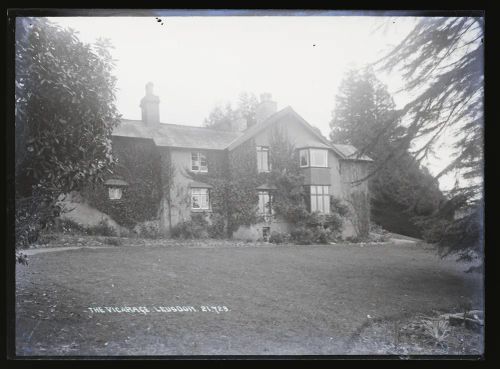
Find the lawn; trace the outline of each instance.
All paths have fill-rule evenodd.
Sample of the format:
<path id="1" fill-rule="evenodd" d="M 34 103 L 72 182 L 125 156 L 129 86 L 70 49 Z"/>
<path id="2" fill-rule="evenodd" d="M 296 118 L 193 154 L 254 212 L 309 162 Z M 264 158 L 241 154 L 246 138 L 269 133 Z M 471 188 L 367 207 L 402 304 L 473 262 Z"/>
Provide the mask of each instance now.
<path id="1" fill-rule="evenodd" d="M 433 311 L 459 311 L 464 303 L 470 302 L 474 308 L 481 308 L 482 288 L 480 275 L 463 273 L 466 267 L 451 260 L 441 260 L 430 246 L 403 243 L 379 245 L 279 246 L 263 247 L 223 247 L 215 248 L 144 246 L 83 249 L 36 254 L 30 257 L 28 266 L 18 264 L 16 274 L 16 348 L 19 355 L 309 355 L 357 353 L 354 340 L 371 321 L 392 321 L 419 313 L 429 313 Z M 143 311 L 108 312 L 106 308 L 141 307 Z M 172 311 L 176 306 L 185 307 L 187 311 Z"/>

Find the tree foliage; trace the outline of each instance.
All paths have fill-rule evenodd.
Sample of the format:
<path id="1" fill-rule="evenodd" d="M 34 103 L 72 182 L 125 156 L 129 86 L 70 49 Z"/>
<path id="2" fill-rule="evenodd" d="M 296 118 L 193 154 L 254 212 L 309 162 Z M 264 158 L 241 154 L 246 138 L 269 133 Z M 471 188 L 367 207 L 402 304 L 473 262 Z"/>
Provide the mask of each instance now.
<path id="1" fill-rule="evenodd" d="M 362 71 L 356 70 L 349 70 L 342 82 L 335 103 L 335 111 L 330 125 L 331 129 L 330 139 L 335 143 L 348 143 L 360 149 L 374 159 L 376 167 L 385 162 L 386 158 L 396 149 L 400 141 L 406 135 L 406 130 L 397 116 L 395 104 L 385 85 L 378 80 L 372 70 L 368 68 Z M 369 184 L 372 201 L 372 208 L 375 222 L 394 232 L 398 232 L 416 236 L 420 233 L 418 227 L 411 219 L 415 215 L 431 214 L 436 211 L 443 197 L 436 182 L 425 167 L 420 166 L 411 156 L 408 150 L 404 150 L 397 157 L 392 160 L 390 165 L 383 166 L 370 177 Z M 387 216 L 389 207 L 395 210 L 394 216 Z M 400 217 L 407 218 L 405 226 L 401 227 Z"/>
<path id="2" fill-rule="evenodd" d="M 89 178 L 95 178 L 103 172 L 112 161 L 110 135 L 119 117 L 114 104 L 116 78 L 112 75 L 113 63 L 109 50 L 110 45 L 103 40 L 93 45 L 86 44 L 78 40 L 74 31 L 62 29 L 42 18 L 30 18 L 20 20 L 17 27 L 16 54 L 16 151 L 16 165 L 19 182 L 18 190 L 30 194 L 32 185 L 40 184 L 44 187 L 61 191 L 70 191 L 77 188 Z"/>
<path id="3" fill-rule="evenodd" d="M 457 202 L 460 206 L 456 209 L 474 214 L 482 214 L 483 165 L 484 79 L 483 59 L 484 55 L 483 37 L 484 33 L 484 18 L 479 17 L 443 18 L 426 17 L 421 19 L 410 33 L 389 53 L 375 64 L 379 68 L 389 72 L 396 70 L 401 74 L 405 82 L 405 92 L 414 97 L 397 113 L 405 120 L 406 131 L 395 150 L 392 150 L 391 157 L 397 156 L 399 151 L 412 147 L 412 155 L 417 160 L 422 160 L 429 155 L 445 134 L 455 139 L 454 147 L 455 151 L 450 164 L 438 174 L 436 178 L 453 171 L 463 181 L 458 181 L 450 196 L 465 196 L 466 201 Z M 450 231 L 450 237 L 442 237 L 441 245 L 461 253 L 465 250 L 463 243 L 449 241 L 458 239 L 455 231 L 462 229 L 462 238 L 469 238 L 468 249 L 482 251 L 482 236 L 476 232 L 475 241 L 471 241 L 467 229 L 482 229 L 482 216 L 461 218 L 448 223 L 444 230 L 445 234 Z M 467 220 L 474 223 L 466 226 L 462 223 Z"/>
<path id="4" fill-rule="evenodd" d="M 232 105 L 229 102 L 224 105 L 216 105 L 204 121 L 204 126 L 221 130 L 230 131 L 235 128 L 233 124 L 238 118 L 245 118 L 248 127 L 256 123 L 256 110 L 258 103 L 257 97 L 253 93 L 243 92 L 239 95 L 239 99 L 236 108 L 233 109 Z"/>
<path id="5" fill-rule="evenodd" d="M 44 197 L 43 204 L 54 204 L 59 195 L 78 189 L 90 180 L 100 180 L 113 162 L 110 134 L 120 118 L 115 106 L 115 88 L 116 80 L 112 73 L 114 66 L 109 50 L 110 44 L 102 39 L 93 45 L 81 42 L 74 30 L 62 28 L 44 18 L 17 18 L 15 53 L 15 164 L 17 205 L 21 205 L 23 200 Z M 17 206 L 16 211 L 24 211 L 22 206 Z"/>
<path id="6" fill-rule="evenodd" d="M 455 156 L 451 162 L 437 177 L 456 170 L 464 179 L 476 179 L 480 181 L 467 181 L 456 190 L 463 193 L 467 192 L 471 198 L 479 196 L 482 190 L 483 156 L 483 87 L 484 83 L 483 60 L 484 51 L 483 46 L 484 18 L 428 18 L 421 19 L 408 36 L 387 55 L 375 65 L 388 72 L 396 70 L 401 74 L 405 82 L 405 91 L 411 96 L 415 96 L 397 114 L 405 118 L 407 127 L 406 132 L 398 148 L 408 148 L 413 143 L 417 143 L 412 153 L 416 160 L 422 160 L 430 154 L 438 141 L 445 134 L 455 135 Z"/>

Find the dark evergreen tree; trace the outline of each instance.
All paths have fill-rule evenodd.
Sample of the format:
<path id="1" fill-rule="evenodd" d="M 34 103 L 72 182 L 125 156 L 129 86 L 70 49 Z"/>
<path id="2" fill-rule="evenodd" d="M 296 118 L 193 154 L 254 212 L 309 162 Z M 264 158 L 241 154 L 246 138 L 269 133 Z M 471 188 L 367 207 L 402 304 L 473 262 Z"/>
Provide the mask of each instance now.
<path id="1" fill-rule="evenodd" d="M 18 245 L 24 245 L 36 240 L 39 229 L 47 224 L 56 214 L 58 197 L 73 190 L 78 190 L 87 182 L 100 180 L 114 162 L 111 150 L 111 135 L 113 128 L 119 121 L 119 115 L 115 106 L 115 88 L 116 80 L 112 73 L 114 65 L 109 49 L 112 45 L 102 40 L 93 45 L 80 42 L 74 30 L 61 28 L 44 18 L 17 18 L 16 29 L 15 62 L 15 138 L 16 234 Z"/>
<path id="2" fill-rule="evenodd" d="M 350 70 L 342 82 L 336 99 L 335 110 L 331 124 L 330 140 L 335 143 L 349 143 L 374 159 L 375 167 L 384 162 L 396 147 L 406 132 L 397 116 L 394 102 L 385 85 L 378 80 L 372 70 L 366 69 L 362 71 Z M 381 167 L 370 179 L 369 183 L 372 196 L 372 219 L 377 223 L 392 231 L 414 236 L 420 236 L 420 229 L 411 219 L 417 215 L 428 215 L 436 211 L 442 199 L 442 195 L 437 184 L 427 170 L 414 161 L 408 152 L 404 151 L 388 165 Z"/>
<path id="3" fill-rule="evenodd" d="M 483 196 L 483 124 L 484 70 L 483 66 L 484 48 L 483 44 L 484 26 L 484 18 L 480 17 L 441 18 L 427 17 L 421 19 L 405 39 L 375 65 L 388 72 L 395 70 L 401 73 L 405 82 L 405 90 L 412 98 L 397 114 L 407 122 L 405 134 L 387 159 L 381 166 L 415 143 L 421 143 L 412 150 L 412 156 L 419 161 L 427 157 L 432 151 L 436 144 L 445 134 L 455 139 L 455 154 L 450 163 L 436 178 L 453 171 L 462 178 L 451 192 L 449 197 L 460 199 L 453 202 L 456 212 L 465 216 L 455 215 L 456 221 L 449 221 L 440 228 L 441 236 L 432 236 L 450 252 L 456 252 L 465 257 L 469 257 L 472 250 L 482 255 L 483 236 L 482 232 Z M 436 224 L 436 218 L 429 218 L 426 224 Z M 469 242 L 452 242 L 460 238 Z"/>

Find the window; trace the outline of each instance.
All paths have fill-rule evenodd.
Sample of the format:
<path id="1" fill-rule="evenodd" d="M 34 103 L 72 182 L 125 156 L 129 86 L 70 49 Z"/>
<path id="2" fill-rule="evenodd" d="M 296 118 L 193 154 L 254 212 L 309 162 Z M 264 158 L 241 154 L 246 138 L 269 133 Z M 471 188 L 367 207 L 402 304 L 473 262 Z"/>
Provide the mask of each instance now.
<path id="1" fill-rule="evenodd" d="M 327 167 L 327 157 L 328 151 L 323 149 L 310 149 L 310 165 L 314 167 Z"/>
<path id="2" fill-rule="evenodd" d="M 117 200 L 121 199 L 122 195 L 122 188 L 118 187 L 109 187 L 108 190 L 109 199 L 113 200 Z"/>
<path id="3" fill-rule="evenodd" d="M 270 171 L 269 158 L 269 147 L 261 146 L 257 146 L 257 165 L 258 171 L 259 173 L 264 172 L 268 172 Z"/>
<path id="4" fill-rule="evenodd" d="M 271 201 L 271 197 L 269 191 L 260 191 L 258 192 L 259 200 L 258 207 L 258 211 L 260 215 L 270 215 L 272 214 Z"/>
<path id="5" fill-rule="evenodd" d="M 206 210 L 209 209 L 209 192 L 208 188 L 192 188 L 191 191 L 191 208 L 194 209 Z"/>
<path id="6" fill-rule="evenodd" d="M 330 214 L 330 203 L 329 190 L 329 186 L 310 186 L 310 212 L 318 212 L 326 214 Z"/>
<path id="7" fill-rule="evenodd" d="M 207 160 L 206 155 L 200 152 L 193 152 L 191 153 L 192 157 L 191 156 L 192 163 L 191 170 L 194 172 L 208 172 Z"/>
<path id="8" fill-rule="evenodd" d="M 300 167 L 327 167 L 328 165 L 327 161 L 328 153 L 327 149 L 314 149 L 301 149 L 299 153 Z"/>
<path id="9" fill-rule="evenodd" d="M 300 167 L 308 167 L 309 165 L 309 149 L 301 149 L 299 153 L 300 159 Z"/>

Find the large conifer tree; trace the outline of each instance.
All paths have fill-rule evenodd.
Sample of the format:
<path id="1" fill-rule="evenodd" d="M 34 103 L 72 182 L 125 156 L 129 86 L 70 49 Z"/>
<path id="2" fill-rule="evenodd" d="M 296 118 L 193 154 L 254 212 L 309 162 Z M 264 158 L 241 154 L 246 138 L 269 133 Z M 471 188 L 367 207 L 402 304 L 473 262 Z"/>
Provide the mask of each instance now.
<path id="1" fill-rule="evenodd" d="M 340 86 L 335 103 L 335 109 L 331 123 L 330 139 L 335 143 L 349 143 L 374 159 L 376 168 L 386 161 L 387 157 L 395 150 L 406 132 L 397 116 L 394 102 L 385 85 L 378 80 L 372 70 L 366 69 L 362 71 L 352 70 L 348 71 Z M 436 183 L 426 169 L 413 160 L 408 151 L 403 151 L 389 163 L 376 170 L 369 180 L 372 197 L 372 218 L 377 223 L 392 231 L 414 236 L 420 236 L 419 227 L 411 220 L 414 216 L 429 215 L 437 210 L 443 198 Z"/>

